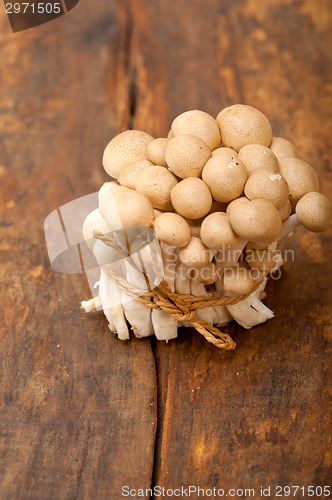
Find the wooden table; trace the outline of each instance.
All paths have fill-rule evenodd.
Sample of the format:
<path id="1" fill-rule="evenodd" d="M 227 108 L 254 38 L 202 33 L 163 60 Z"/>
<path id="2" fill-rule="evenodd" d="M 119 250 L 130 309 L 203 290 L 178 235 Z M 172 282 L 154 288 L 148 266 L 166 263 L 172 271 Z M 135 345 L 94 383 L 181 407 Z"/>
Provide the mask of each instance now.
<path id="1" fill-rule="evenodd" d="M 158 137 L 166 135 L 173 118 L 182 111 L 198 107 L 215 115 L 225 106 L 239 101 L 258 107 L 270 118 L 275 134 L 290 138 L 321 177 L 321 192 L 331 196 L 332 82 L 331 78 L 332 12 L 328 0 L 281 0 L 206 0 L 120 0 L 80 1 L 79 5 L 67 15 L 43 26 L 13 35 L 2 8 L 0 19 L 0 142 L 1 250 L 0 254 L 1 312 L 1 433 L 0 500 L 119 499 L 124 484 L 136 489 L 158 485 L 170 488 L 193 485 L 205 488 L 254 488 L 258 499 L 260 488 L 278 485 L 327 485 L 331 475 L 329 396 L 331 369 L 328 358 L 331 329 L 331 230 L 319 236 L 301 231 L 285 246 L 295 249 L 296 261 L 285 265 L 281 280 L 269 282 L 266 304 L 277 312 L 275 319 L 248 332 L 234 325 L 227 329 L 237 342 L 237 351 L 224 353 L 207 343 L 197 332 L 184 330 L 169 344 L 148 339 L 123 343 L 110 334 L 103 314 L 84 315 L 79 304 L 91 294 L 82 275 L 57 274 L 50 268 L 44 240 L 43 221 L 50 212 L 67 202 L 97 190 L 106 177 L 100 162 L 106 142 L 124 128 L 142 129 Z"/>

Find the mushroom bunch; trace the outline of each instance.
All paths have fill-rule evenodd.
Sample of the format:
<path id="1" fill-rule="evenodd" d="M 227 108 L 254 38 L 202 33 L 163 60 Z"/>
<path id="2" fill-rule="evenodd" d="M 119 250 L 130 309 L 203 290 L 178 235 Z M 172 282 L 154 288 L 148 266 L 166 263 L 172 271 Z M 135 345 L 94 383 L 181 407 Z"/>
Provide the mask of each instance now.
<path id="1" fill-rule="evenodd" d="M 288 139 L 273 137 L 271 125 L 264 114 L 251 106 L 237 104 L 223 109 L 215 119 L 205 112 L 197 110 L 184 112 L 175 118 L 167 138 L 154 138 L 145 132 L 134 130 L 124 131 L 110 141 L 104 152 L 103 163 L 105 170 L 113 178 L 101 187 L 99 194 L 99 207 L 87 216 L 83 228 L 83 235 L 101 268 L 98 297 L 81 304 L 86 311 L 102 307 L 109 323 L 109 328 L 123 340 L 129 338 L 128 322 L 137 338 L 155 334 L 158 339 L 167 341 L 176 337 L 179 325 L 188 326 L 187 322 L 179 322 L 164 311 L 149 308 L 120 291 L 107 275 L 107 266 L 114 262 L 128 282 L 144 290 L 148 290 L 147 277 L 153 283 L 158 272 L 148 244 L 142 249 L 144 273 L 119 258 L 116 250 L 93 238 L 94 230 L 107 234 L 117 233 L 118 245 L 132 255 L 141 246 L 134 230 L 129 238 L 129 228 L 153 228 L 160 245 L 160 269 L 171 290 L 181 294 L 206 297 L 225 297 L 250 294 L 247 298 L 233 305 L 201 308 L 196 315 L 212 325 L 222 326 L 233 320 L 248 329 L 273 317 L 274 313 L 262 303 L 268 274 L 282 265 L 282 259 L 277 247 L 278 242 L 301 226 L 312 232 L 324 232 L 332 222 L 332 203 L 319 192 L 319 182 L 315 170 L 300 158 L 296 148 Z"/>

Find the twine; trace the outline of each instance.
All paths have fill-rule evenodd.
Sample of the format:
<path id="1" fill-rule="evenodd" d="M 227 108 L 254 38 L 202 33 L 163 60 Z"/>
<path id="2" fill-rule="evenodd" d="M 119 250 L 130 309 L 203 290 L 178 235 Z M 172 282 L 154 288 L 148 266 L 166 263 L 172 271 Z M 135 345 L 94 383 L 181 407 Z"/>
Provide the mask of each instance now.
<path id="1" fill-rule="evenodd" d="M 230 297 L 221 297 L 211 298 L 203 296 L 194 296 L 190 294 L 181 294 L 171 291 L 166 280 L 163 279 L 155 288 L 147 290 L 140 289 L 113 271 L 108 269 L 103 268 L 104 272 L 115 285 L 122 291 L 147 307 L 153 309 L 163 310 L 178 321 L 186 321 L 202 335 L 210 343 L 223 350 L 235 350 L 236 344 L 228 334 L 221 331 L 204 320 L 197 317 L 197 310 L 210 307 L 234 305 L 246 299 L 259 288 L 265 278 L 255 284 L 250 292 L 244 295 L 238 295 Z M 141 273 L 143 272 L 135 264 L 128 253 L 121 249 L 115 239 L 110 236 L 106 236 L 98 231 L 94 231 L 93 237 L 102 241 L 107 245 L 119 251 L 120 254 L 130 259 L 133 266 Z M 152 251 L 152 260 L 154 260 Z"/>

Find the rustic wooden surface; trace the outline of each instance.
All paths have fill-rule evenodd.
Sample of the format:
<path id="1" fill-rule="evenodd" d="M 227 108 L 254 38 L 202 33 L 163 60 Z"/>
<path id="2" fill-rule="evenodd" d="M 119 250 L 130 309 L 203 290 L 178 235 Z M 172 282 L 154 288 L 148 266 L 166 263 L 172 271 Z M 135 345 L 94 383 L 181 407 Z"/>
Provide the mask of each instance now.
<path id="1" fill-rule="evenodd" d="M 173 116 L 187 109 L 198 108 L 216 114 L 223 107 L 237 101 L 257 106 L 269 116 L 275 133 L 292 139 L 320 175 L 322 193 L 331 196 L 332 79 L 331 75 L 332 13 L 329 0 L 299 0 L 230 0 L 224 1 L 148 0 L 82 2 L 70 13 L 51 23 L 13 35 L 3 10 L 0 15 L 0 223 L 1 237 L 0 260 L 1 311 L 0 498 L 32 500 L 121 498 L 121 485 L 144 489 L 156 484 L 173 488 L 192 484 L 213 488 L 256 488 L 275 484 L 327 485 L 331 475 L 330 419 L 329 414 L 331 367 L 328 363 L 331 329 L 331 230 L 320 236 L 300 231 L 285 247 L 295 249 L 295 263 L 287 263 L 280 281 L 269 282 L 267 304 L 276 311 L 275 319 L 248 332 L 234 326 L 229 328 L 238 344 L 236 352 L 222 353 L 207 343 L 196 333 L 186 329 L 170 344 L 147 340 L 122 343 L 109 334 L 103 315 L 85 316 L 79 308 L 80 300 L 89 297 L 89 288 L 81 275 L 61 275 L 50 270 L 43 237 L 43 220 L 51 211 L 67 202 L 96 190 L 107 177 L 100 166 L 102 152 L 107 140 L 124 128 L 140 128 L 157 136 L 166 135 Z"/>

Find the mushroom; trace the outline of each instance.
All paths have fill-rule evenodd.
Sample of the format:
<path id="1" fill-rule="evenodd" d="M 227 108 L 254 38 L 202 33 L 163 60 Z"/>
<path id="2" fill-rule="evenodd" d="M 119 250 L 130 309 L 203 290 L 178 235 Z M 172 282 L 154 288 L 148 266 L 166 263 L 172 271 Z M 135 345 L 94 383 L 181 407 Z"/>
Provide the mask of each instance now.
<path id="1" fill-rule="evenodd" d="M 201 239 L 196 237 L 192 236 L 188 244 L 183 249 L 179 250 L 178 256 L 181 262 L 182 263 L 189 268 L 202 268 L 206 266 L 212 259 L 214 252 L 207 248 L 203 243 Z"/>
<path id="2" fill-rule="evenodd" d="M 93 252 L 98 264 L 101 268 L 99 284 L 99 296 L 104 313 L 109 323 L 109 329 L 113 332 L 118 334 L 119 339 L 124 340 L 129 339 L 129 331 L 126 322 L 122 303 L 121 292 L 113 282 L 109 279 L 104 270 L 111 269 L 113 263 L 116 263 L 117 272 L 121 274 L 124 270 L 121 261 L 122 255 L 114 249 L 106 245 L 102 241 L 98 240 L 94 243 Z"/>
<path id="3" fill-rule="evenodd" d="M 147 155 L 150 161 L 156 165 L 159 165 L 164 167 L 168 167 L 165 157 L 166 148 L 169 141 L 167 138 L 158 138 L 153 140 L 148 144 L 147 149 Z"/>
<path id="4" fill-rule="evenodd" d="M 145 195 L 134 190 L 126 188 L 122 190 L 108 190 L 104 192 L 99 201 L 99 209 L 102 216 L 111 229 L 112 230 L 121 229 L 130 226 L 152 226 L 154 218 L 154 211 L 150 201 Z"/>
<path id="5" fill-rule="evenodd" d="M 145 169 L 148 167 L 153 166 L 152 162 L 146 159 L 127 164 L 122 169 L 119 176 L 119 181 L 121 185 L 132 189 L 136 189 L 136 183 L 138 175 Z"/>
<path id="6" fill-rule="evenodd" d="M 229 215 L 233 207 L 245 201 L 250 201 L 247 197 L 243 196 L 238 198 L 237 198 L 233 200 L 227 205 L 226 212 Z"/>
<path id="7" fill-rule="evenodd" d="M 274 241 L 278 241 L 292 233 L 302 225 L 308 230 L 312 232 L 323 232 L 329 228 L 332 223 L 332 204 L 323 194 L 316 192 L 311 192 L 304 195 L 298 202 L 296 206 L 296 213 L 283 222 L 281 231 Z"/>
<path id="8" fill-rule="evenodd" d="M 307 193 L 314 191 L 318 191 L 319 187 L 319 181 L 316 173 L 312 167 L 304 161 L 297 158 L 289 157 L 280 160 L 279 167 L 280 172 L 286 180 L 288 184 L 290 193 L 290 201 L 294 207 L 301 198 L 303 196 Z"/>
<path id="9" fill-rule="evenodd" d="M 191 134 L 202 140 L 206 143 L 210 150 L 214 150 L 220 146 L 221 139 L 218 125 L 215 119 L 207 113 L 199 110 L 191 110 L 183 113 L 176 117 L 172 122 L 171 129 L 174 137 L 179 136 L 177 135 Z"/>
<path id="10" fill-rule="evenodd" d="M 176 178 L 167 168 L 160 166 L 152 166 L 145 169 L 138 175 L 136 183 L 136 191 L 145 195 L 150 201 L 153 207 L 165 211 L 172 211 L 173 209 L 171 198 L 171 191 L 178 183 Z"/>
<path id="11" fill-rule="evenodd" d="M 153 137 L 144 132 L 136 130 L 126 130 L 115 137 L 107 144 L 103 157 L 103 165 L 106 172 L 111 176 L 115 178 L 119 178 L 120 173 L 123 167 L 129 163 L 147 158 L 147 144 L 152 141 Z"/>
<path id="12" fill-rule="evenodd" d="M 210 285 L 216 282 L 218 275 L 217 273 L 215 264 L 212 262 L 207 263 L 204 267 L 199 269 L 195 268 L 191 269 L 190 272 L 190 278 L 193 280 L 197 280 L 205 285 Z"/>
<path id="13" fill-rule="evenodd" d="M 270 170 L 274 172 L 278 172 L 279 166 L 278 160 L 275 154 L 267 147 L 263 145 L 259 144 L 250 144 L 243 147 L 239 152 L 238 156 L 244 164 L 247 170 L 249 176 L 258 170 L 262 169 L 266 169 Z"/>
<path id="14" fill-rule="evenodd" d="M 256 200 L 240 203 L 233 207 L 229 214 L 230 223 L 235 233 L 245 240 L 257 242 L 263 244 L 268 244 L 274 240 L 280 232 L 282 224 L 280 214 L 274 205 L 267 200 L 257 199 Z"/>
<path id="15" fill-rule="evenodd" d="M 226 306 L 232 317 L 244 328 L 249 329 L 256 325 L 260 324 L 274 317 L 274 313 L 262 303 L 259 297 L 266 284 L 266 279 L 260 286 L 244 300 L 241 301 L 236 304 Z M 251 275 L 249 266 L 245 263 L 240 263 L 233 267 L 226 269 L 224 274 L 223 281 L 226 296 L 246 295 L 253 289 L 255 282 Z"/>
<path id="16" fill-rule="evenodd" d="M 251 273 L 252 277 L 255 281 L 260 281 L 268 274 L 277 267 L 279 266 L 281 257 L 279 252 L 275 249 L 276 250 L 271 250 L 268 248 L 260 250 L 252 248 L 248 245 L 246 253 L 246 260 L 249 265 L 251 269 Z M 255 271 L 256 275 L 252 273 Z"/>
<path id="17" fill-rule="evenodd" d="M 244 186 L 248 177 L 245 167 L 241 160 L 237 159 L 229 161 L 227 157 L 228 156 L 216 155 L 209 160 L 204 167 L 202 173 L 202 178 L 207 185 L 211 192 L 214 200 L 225 203 L 227 203 L 240 196 L 243 192 Z"/>
<path id="18" fill-rule="evenodd" d="M 177 214 L 168 212 L 164 212 L 155 219 L 154 224 L 154 228 L 157 234 L 158 239 L 163 242 L 167 243 L 169 245 L 177 247 L 182 247 L 186 246 L 189 242 L 191 237 L 191 233 L 190 228 L 188 224 L 184 218 Z"/>
<path id="19" fill-rule="evenodd" d="M 229 217 L 226 213 L 220 212 L 216 212 L 209 215 L 204 219 L 202 223 L 200 235 L 203 242 L 207 247 L 216 250 L 225 248 L 229 247 L 233 247 L 239 238 L 232 228 L 229 221 Z"/>
<path id="20" fill-rule="evenodd" d="M 212 156 L 218 156 L 222 157 L 225 161 L 229 161 L 238 159 L 238 155 L 236 151 L 234 149 L 226 147 L 220 147 L 212 151 Z"/>
<path id="21" fill-rule="evenodd" d="M 292 206 L 289 199 L 288 199 L 285 204 L 279 211 L 282 221 L 285 221 L 290 215 L 292 211 Z"/>
<path id="22" fill-rule="evenodd" d="M 196 313 L 197 317 L 205 321 L 211 325 L 213 325 L 216 319 L 216 315 L 214 307 L 204 307 L 206 308 L 197 309 Z M 209 295 L 203 283 L 202 283 L 196 279 L 190 279 L 190 292 L 193 296 L 197 296 L 209 297 Z"/>
<path id="23" fill-rule="evenodd" d="M 178 213 L 184 217 L 192 219 L 198 219 L 206 215 L 212 207 L 212 197 L 210 191 L 205 183 L 200 179 L 196 177 L 187 177 L 187 178 L 178 183 L 172 190 L 171 195 L 171 199 L 173 206 Z"/>
<path id="24" fill-rule="evenodd" d="M 273 137 L 270 145 L 270 149 L 276 156 L 279 161 L 284 158 L 291 157 L 299 157 L 299 153 L 297 149 L 293 143 L 286 139 L 279 137 Z"/>
<path id="25" fill-rule="evenodd" d="M 244 190 L 246 197 L 251 200 L 258 199 L 265 199 L 270 202 L 279 210 L 285 205 L 289 197 L 289 190 L 287 182 L 279 173 L 271 172 L 271 170 L 265 169 L 260 169 L 251 174 L 246 183 Z"/>
<path id="26" fill-rule="evenodd" d="M 261 144 L 268 147 L 272 139 L 272 128 L 267 118 L 262 112 L 255 108 L 247 105 L 237 104 L 223 109 L 217 116 L 217 120 L 221 133 L 221 139 L 224 146 L 233 148 L 238 152 L 243 147 L 249 144 Z"/>
<path id="27" fill-rule="evenodd" d="M 84 221 L 83 226 L 83 237 L 86 242 L 91 252 L 96 241 L 93 237 L 94 230 L 100 231 L 101 233 L 106 234 L 111 232 L 110 228 L 102 217 L 98 208 L 90 212 Z"/>
<path id="28" fill-rule="evenodd" d="M 193 135 L 189 134 L 175 136 L 170 140 L 166 148 L 165 158 L 170 170 L 182 179 L 189 177 L 199 177 L 206 162 L 211 156 L 211 151 L 204 141 Z"/>
<path id="29" fill-rule="evenodd" d="M 180 262 L 176 266 L 175 288 L 175 292 L 184 295 L 188 295 L 191 293 L 190 284 L 190 271 L 188 267 Z M 192 325 L 187 321 L 179 321 L 179 326 L 189 327 Z"/>

